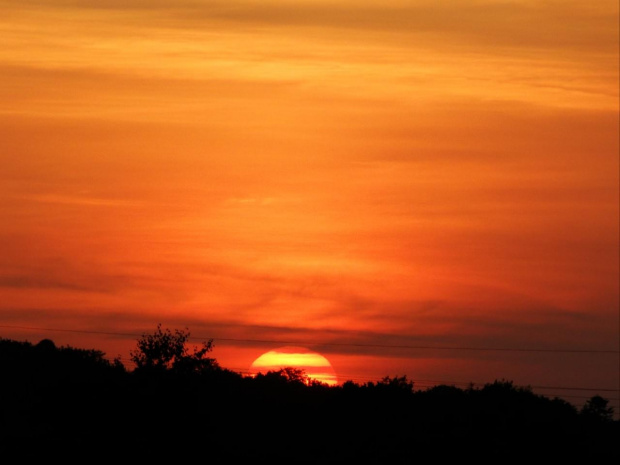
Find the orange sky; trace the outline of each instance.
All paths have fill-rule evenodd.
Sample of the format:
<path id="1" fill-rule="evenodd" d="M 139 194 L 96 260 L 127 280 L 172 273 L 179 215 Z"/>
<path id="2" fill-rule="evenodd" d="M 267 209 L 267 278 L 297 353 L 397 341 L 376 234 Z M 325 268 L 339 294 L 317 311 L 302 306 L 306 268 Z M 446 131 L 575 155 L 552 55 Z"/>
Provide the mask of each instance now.
<path id="1" fill-rule="evenodd" d="M 226 367 L 244 371 L 262 353 L 287 343 L 309 347 L 327 357 L 339 375 L 358 380 L 406 374 L 413 379 L 489 382 L 502 377 L 522 384 L 611 388 L 606 397 L 619 397 L 619 20 L 618 1 L 432 0 L 175 0 L 0 0 L 0 194 L 0 337 L 37 342 L 42 337 L 127 358 L 138 334 L 157 327 L 186 328 L 197 338 L 215 338 L 214 356 Z M 616 353 L 540 353 L 390 348 L 384 346 L 605 350 Z"/>

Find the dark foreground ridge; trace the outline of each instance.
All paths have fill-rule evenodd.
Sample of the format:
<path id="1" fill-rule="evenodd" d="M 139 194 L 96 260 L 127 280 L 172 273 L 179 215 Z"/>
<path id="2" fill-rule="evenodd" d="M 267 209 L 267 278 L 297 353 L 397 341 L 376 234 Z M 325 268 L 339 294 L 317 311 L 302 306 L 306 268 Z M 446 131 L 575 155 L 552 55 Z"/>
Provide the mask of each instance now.
<path id="1" fill-rule="evenodd" d="M 143 335 L 131 357 L 137 368 L 129 371 L 117 360 L 110 363 L 101 351 L 59 347 L 48 339 L 35 344 L 0 338 L 0 445 L 4 457 L 24 459 L 60 458 L 88 463 L 121 459 L 198 461 L 205 463 L 287 463 L 292 464 L 409 463 L 475 460 L 484 463 L 538 462 L 544 460 L 585 460 L 589 463 L 620 463 L 620 423 L 614 420 L 606 399 L 594 396 L 579 410 L 563 400 L 534 395 L 530 389 L 502 380 L 477 388 L 462 389 L 442 384 L 419 392 L 407 377 L 386 377 L 379 381 L 360 384 L 349 381 L 338 387 L 310 381 L 301 370 L 288 368 L 250 378 L 220 367 L 216 360 L 208 357 L 212 340 L 190 353 L 185 347 L 189 333 L 157 330 L 153 335 Z"/>

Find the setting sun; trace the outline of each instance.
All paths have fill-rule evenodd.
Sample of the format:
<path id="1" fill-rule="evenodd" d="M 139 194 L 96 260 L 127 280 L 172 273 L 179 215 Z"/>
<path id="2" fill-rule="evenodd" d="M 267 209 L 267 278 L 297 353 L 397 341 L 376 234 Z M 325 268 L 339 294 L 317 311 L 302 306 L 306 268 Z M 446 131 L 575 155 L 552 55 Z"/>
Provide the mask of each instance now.
<path id="1" fill-rule="evenodd" d="M 309 378 L 315 380 L 331 385 L 337 385 L 337 376 L 330 362 L 324 356 L 303 347 L 286 346 L 269 351 L 263 354 L 253 361 L 249 371 L 251 375 L 255 375 L 259 373 L 266 373 L 270 371 L 276 371 L 283 368 L 291 367 L 303 370 Z"/>

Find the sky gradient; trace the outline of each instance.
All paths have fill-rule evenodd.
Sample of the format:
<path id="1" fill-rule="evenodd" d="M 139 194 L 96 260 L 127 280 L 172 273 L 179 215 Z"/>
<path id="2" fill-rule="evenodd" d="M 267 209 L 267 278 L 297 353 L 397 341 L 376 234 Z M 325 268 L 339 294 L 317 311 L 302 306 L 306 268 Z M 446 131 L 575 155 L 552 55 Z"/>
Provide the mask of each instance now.
<path id="1" fill-rule="evenodd" d="M 36 342 L 46 336 L 61 344 L 100 349 L 126 361 L 138 335 L 157 327 L 188 328 L 194 338 L 215 338 L 214 357 L 225 367 L 244 372 L 261 353 L 286 345 L 305 346 L 328 358 L 340 379 L 364 380 L 404 374 L 415 381 L 491 382 L 502 378 L 536 386 L 607 388 L 599 394 L 616 399 L 620 396 L 619 245 L 619 17 L 617 1 L 454 0 L 450 1 L 248 0 L 0 1 L 0 163 L 0 337 Z M 555 390 L 540 393 L 579 396 L 585 391 Z"/>

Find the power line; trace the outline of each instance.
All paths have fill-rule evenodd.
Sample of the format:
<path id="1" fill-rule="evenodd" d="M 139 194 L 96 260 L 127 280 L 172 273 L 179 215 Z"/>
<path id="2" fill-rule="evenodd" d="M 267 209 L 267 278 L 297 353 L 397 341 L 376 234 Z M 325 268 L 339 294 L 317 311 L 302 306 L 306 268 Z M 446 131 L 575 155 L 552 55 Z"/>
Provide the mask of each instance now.
<path id="1" fill-rule="evenodd" d="M 484 387 L 485 383 L 448 382 L 439 382 L 435 383 L 431 382 L 425 382 L 413 379 L 414 385 L 418 391 L 426 391 L 441 385 L 456 386 L 467 386 Z M 586 395 L 575 395 L 555 392 L 549 393 L 536 393 L 532 391 L 532 393 L 551 399 L 555 398 L 588 400 L 592 398 L 592 396 Z M 617 410 L 620 397 L 609 397 L 605 396 L 604 398 L 608 401 L 610 406 Z M 234 369 L 232 370 L 243 376 L 252 376 L 255 374 L 246 370 L 238 369 Z M 359 377 L 350 377 L 346 379 L 349 381 L 357 380 L 360 381 L 369 381 L 368 378 L 357 376 Z M 603 391 L 610 391 L 615 392 L 615 389 L 600 389 L 592 388 L 592 391 L 596 392 Z M 582 388 L 562 387 L 560 389 L 566 390 L 575 389 L 580 389 Z"/>
<path id="2" fill-rule="evenodd" d="M 577 353 L 618 354 L 618 351 L 610 350 L 588 349 L 548 349 L 526 348 L 501 348 L 479 347 L 453 346 L 427 346 L 405 345 L 372 344 L 354 343 L 333 343 L 313 342 L 312 345 L 329 346 L 359 347 L 378 348 L 412 349 L 435 350 L 456 350 L 479 351 L 495 351 L 518 352 L 542 352 L 565 353 Z M 299 341 L 271 340 L 253 339 L 224 338 L 212 338 L 215 340 L 234 342 L 247 342 L 277 344 L 302 344 L 305 342 Z"/>
<path id="3" fill-rule="evenodd" d="M 548 386 L 532 385 L 528 385 L 529 388 L 536 389 L 548 389 L 571 390 L 598 391 L 605 391 L 616 392 L 618 389 L 607 389 L 588 387 L 568 387 Z M 416 382 L 437 383 L 461 385 L 467 385 L 472 384 L 476 386 L 488 384 L 489 383 L 468 383 L 451 381 L 441 380 L 436 380 L 420 379 Z"/>
<path id="4" fill-rule="evenodd" d="M 5 328 L 20 329 L 42 331 L 70 332 L 71 333 L 96 334 L 102 335 L 125 336 L 138 337 L 142 334 L 129 333 L 107 332 L 102 331 L 84 330 L 63 329 L 55 328 L 27 327 L 29 326 L 4 325 L 0 325 L 0 327 Z"/>
<path id="5" fill-rule="evenodd" d="M 449 347 L 398 345 L 369 344 L 353 343 L 314 343 L 314 345 L 389 348 L 424 349 L 455 350 L 490 351 L 544 352 L 583 353 L 616 353 L 615 351 L 607 350 L 526 349 L 506 348 L 460 347 Z M 0 325 L 1 328 L 6 328 L 43 331 L 49 331 L 116 336 L 138 337 L 143 334 L 70 329 L 50 328 L 10 325 Z M 278 344 L 290 344 L 299 345 L 304 343 L 300 341 L 291 341 L 233 338 L 205 338 L 193 336 L 188 339 L 195 340 L 211 339 L 232 342 L 244 342 Z M 618 392 L 618 389 L 583 387 L 545 386 L 527 386 L 533 389 L 575 390 L 584 391 L 613 392 Z M 482 386 L 489 383 L 480 383 L 456 381 L 434 380 L 412 380 L 417 383 L 431 383 L 447 385 Z M 339 378 L 345 378 L 349 380 L 361 380 L 368 381 L 369 377 L 338 375 Z M 250 373 L 244 370 L 233 370 L 243 375 Z M 117 357 L 121 360 L 129 360 L 125 357 Z"/>
<path id="6" fill-rule="evenodd" d="M 393 344 L 347 343 L 325 342 L 313 342 L 310 344 L 321 346 L 352 347 L 381 348 L 404 349 L 437 350 L 492 351 L 517 352 L 533 352 L 568 353 L 619 354 L 617 350 L 595 349 L 552 349 L 530 348 L 504 348 L 482 347 L 460 346 L 436 346 Z M 0 327 L 7 328 L 32 330 L 65 332 L 91 334 L 139 337 L 143 334 L 99 331 L 32 327 L 26 326 L 0 325 Z M 206 337 L 190 336 L 189 339 L 194 340 L 206 340 L 210 339 L 229 342 L 243 342 L 269 344 L 303 345 L 308 343 L 304 341 L 265 339 L 229 338 Z"/>
<path id="7" fill-rule="evenodd" d="M 535 349 L 467 347 L 450 347 L 398 345 L 349 343 L 316 343 L 312 345 L 387 348 L 458 350 L 485 351 L 546 352 L 581 353 L 616 353 L 615 351 L 605 350 Z M 35 327 L 11 325 L 0 325 L 0 328 L 6 328 L 41 331 L 48 331 L 130 337 L 139 337 L 143 334 L 102 331 Z M 428 389 L 439 385 L 484 386 L 489 383 L 466 382 L 458 381 L 411 379 L 416 385 Z M 248 342 L 255 343 L 304 345 L 302 341 L 292 341 L 257 339 L 227 338 L 205 338 L 193 336 L 188 339 L 197 340 L 210 339 L 231 342 Z M 549 390 L 569 390 L 603 392 L 617 392 L 617 389 L 585 387 L 549 386 L 528 385 L 530 389 Z M 589 397 L 566 394 L 548 393 L 547 397 L 551 396 L 567 398 L 589 399 Z M 338 377 L 351 381 L 356 380 L 370 381 L 370 377 L 338 375 Z M 245 369 L 231 369 L 244 376 L 252 374 Z M 613 405 L 619 398 L 607 398 Z M 117 357 L 121 360 L 129 360 L 125 357 Z"/>
<path id="8" fill-rule="evenodd" d="M 418 379 L 412 378 L 411 380 L 415 386 L 429 388 L 442 385 L 445 386 L 483 387 L 493 383 L 485 382 L 476 382 L 454 381 L 440 380 Z M 574 390 L 579 391 L 602 392 L 617 392 L 617 389 L 609 388 L 585 387 L 561 386 L 551 386 L 527 385 L 525 386 L 518 386 L 529 388 L 533 390 L 560 390 L 569 391 Z M 338 374 L 338 378 L 348 381 L 360 382 L 376 382 L 377 378 L 367 376 Z M 548 396 L 567 397 L 589 399 L 591 396 L 565 394 L 563 393 L 549 393 L 543 395 Z M 255 374 L 246 368 L 232 367 L 231 370 L 243 376 L 251 376 Z M 620 400 L 620 398 L 612 397 L 606 397 L 607 400 Z"/>

